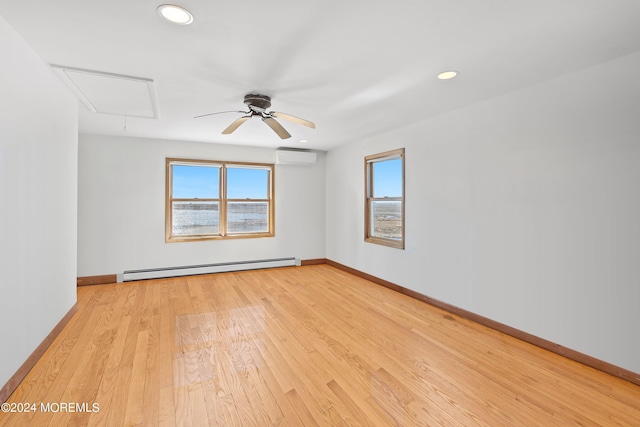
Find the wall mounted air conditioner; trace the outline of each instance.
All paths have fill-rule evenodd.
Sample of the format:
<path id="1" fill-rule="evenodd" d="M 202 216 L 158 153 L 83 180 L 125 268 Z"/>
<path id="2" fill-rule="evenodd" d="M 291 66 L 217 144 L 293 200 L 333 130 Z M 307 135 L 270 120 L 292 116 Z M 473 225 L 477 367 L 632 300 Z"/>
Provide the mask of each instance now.
<path id="1" fill-rule="evenodd" d="M 309 151 L 294 150 L 288 149 L 277 149 L 276 152 L 276 164 L 304 165 L 310 165 L 316 163 L 316 153 Z"/>

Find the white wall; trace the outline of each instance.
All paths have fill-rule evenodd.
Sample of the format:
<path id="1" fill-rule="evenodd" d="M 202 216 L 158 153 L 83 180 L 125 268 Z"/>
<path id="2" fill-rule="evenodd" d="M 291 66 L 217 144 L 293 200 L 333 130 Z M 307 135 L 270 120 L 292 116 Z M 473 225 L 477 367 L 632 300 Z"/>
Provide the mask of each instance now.
<path id="1" fill-rule="evenodd" d="M 638 337 L 640 290 L 640 119 L 640 52 L 516 92 L 393 132 L 353 143 L 327 154 L 327 258 L 371 274 L 635 372 L 640 372 L 640 341 Z M 363 242 L 363 156 L 406 146 L 406 251 Z"/>
<path id="2" fill-rule="evenodd" d="M 0 345 L 0 388 L 5 384 L 76 302 L 76 230 L 77 184 L 77 102 L 53 73 L 4 20 L 0 17 L 0 130 L 0 323 L 2 330 Z"/>
<path id="3" fill-rule="evenodd" d="M 318 164 L 309 166 L 275 165 L 275 238 L 217 240 L 190 242 L 165 243 L 165 159 L 169 157 L 275 163 L 275 149 L 176 141 L 81 134 L 79 144 L 78 276 L 87 276 L 120 273 L 127 270 L 203 264 L 295 256 L 303 259 L 322 258 L 325 253 L 325 171 L 324 153 L 318 153 Z"/>

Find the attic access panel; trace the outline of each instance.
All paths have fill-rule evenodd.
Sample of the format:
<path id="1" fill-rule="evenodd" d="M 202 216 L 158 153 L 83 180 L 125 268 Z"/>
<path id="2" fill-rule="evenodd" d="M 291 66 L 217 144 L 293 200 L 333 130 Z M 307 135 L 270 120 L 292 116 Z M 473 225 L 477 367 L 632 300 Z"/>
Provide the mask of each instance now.
<path id="1" fill-rule="evenodd" d="M 158 119 L 158 111 L 154 86 L 152 79 L 96 71 L 56 65 L 51 65 L 54 70 L 92 112 L 115 115 Z"/>

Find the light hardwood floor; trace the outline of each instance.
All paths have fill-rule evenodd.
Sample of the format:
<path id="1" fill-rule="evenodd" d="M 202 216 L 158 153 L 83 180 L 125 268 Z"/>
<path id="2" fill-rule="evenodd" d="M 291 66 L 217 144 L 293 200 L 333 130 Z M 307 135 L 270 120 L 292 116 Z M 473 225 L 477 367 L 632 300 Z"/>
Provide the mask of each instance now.
<path id="1" fill-rule="evenodd" d="M 415 426 L 497 426 L 640 425 L 640 387 L 566 359 L 326 265 L 275 269 L 78 288 L 79 310 L 7 402 L 37 404 L 37 413 L 0 413 L 0 426 L 163 425 L 282 426 Z M 99 412 L 42 412 L 40 404 L 63 402 L 99 404 Z"/>

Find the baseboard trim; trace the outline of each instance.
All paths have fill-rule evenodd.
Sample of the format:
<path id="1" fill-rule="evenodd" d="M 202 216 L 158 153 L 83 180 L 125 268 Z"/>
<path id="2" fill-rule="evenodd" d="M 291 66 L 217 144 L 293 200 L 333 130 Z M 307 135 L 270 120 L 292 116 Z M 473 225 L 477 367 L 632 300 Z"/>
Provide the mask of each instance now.
<path id="1" fill-rule="evenodd" d="M 318 259 L 313 259 L 301 260 L 301 266 L 313 265 L 326 264 L 327 264 L 328 260 L 325 258 L 316 258 Z"/>
<path id="2" fill-rule="evenodd" d="M 0 390 L 0 403 L 4 403 L 18 386 L 41 357 L 54 340 L 61 332 L 66 325 L 71 319 L 78 309 L 78 305 L 76 302 L 67 313 L 58 323 L 48 335 L 27 359 L 22 365 Z"/>
<path id="3" fill-rule="evenodd" d="M 103 284 L 109 284 L 117 282 L 117 274 L 108 274 L 110 275 L 86 276 L 77 278 L 77 286 L 85 286 Z"/>
<path id="4" fill-rule="evenodd" d="M 77 277 L 77 286 L 86 286 L 117 283 L 117 274 L 110 274 L 106 275 L 87 276 Z M 301 260 L 301 266 L 310 265 L 327 264 L 327 258 L 319 258 L 313 259 Z"/>
<path id="5" fill-rule="evenodd" d="M 326 258 L 326 264 L 406 295 L 459 316 L 523 341 L 582 364 L 640 386 L 640 374 L 625 369 L 555 343 L 493 320 L 477 314 L 430 297 L 377 277 Z"/>

